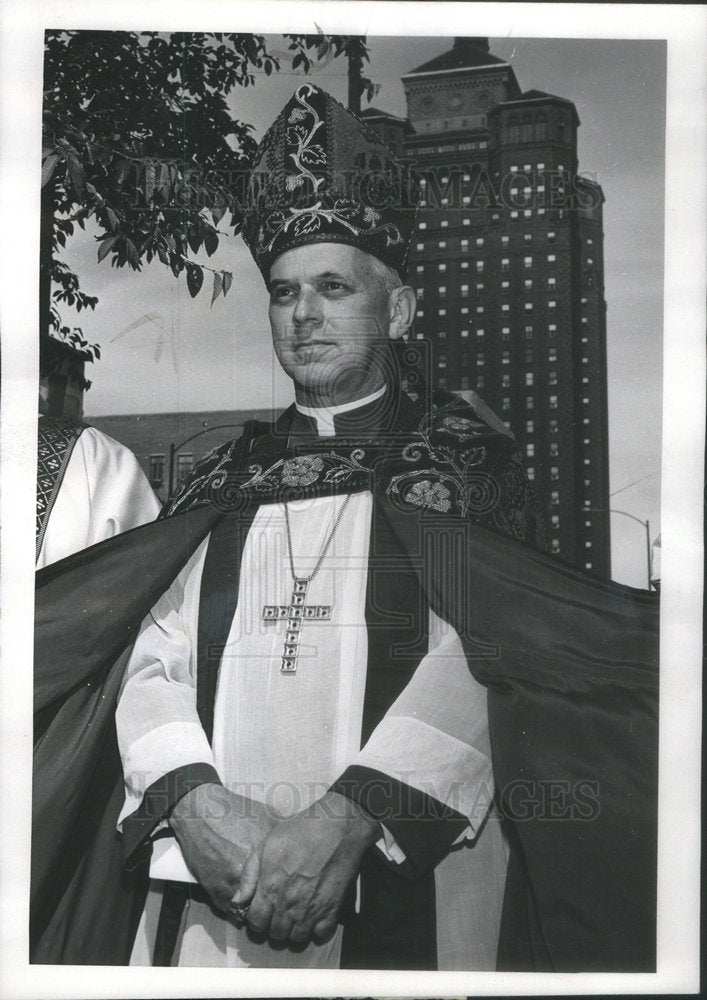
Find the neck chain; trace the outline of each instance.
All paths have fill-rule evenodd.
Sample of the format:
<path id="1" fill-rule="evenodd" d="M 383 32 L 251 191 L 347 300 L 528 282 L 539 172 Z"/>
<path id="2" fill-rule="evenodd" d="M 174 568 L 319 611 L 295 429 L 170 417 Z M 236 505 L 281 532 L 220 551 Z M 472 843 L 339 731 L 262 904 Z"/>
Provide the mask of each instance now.
<path id="1" fill-rule="evenodd" d="M 293 553 L 288 507 L 287 502 L 284 503 L 284 508 L 289 560 L 291 575 L 293 580 L 297 580 L 307 583 L 312 581 L 320 569 L 326 554 L 340 523 L 346 508 L 351 498 L 351 494 L 347 494 L 337 516 L 312 573 L 306 577 L 302 577 L 297 575 L 294 568 Z"/>

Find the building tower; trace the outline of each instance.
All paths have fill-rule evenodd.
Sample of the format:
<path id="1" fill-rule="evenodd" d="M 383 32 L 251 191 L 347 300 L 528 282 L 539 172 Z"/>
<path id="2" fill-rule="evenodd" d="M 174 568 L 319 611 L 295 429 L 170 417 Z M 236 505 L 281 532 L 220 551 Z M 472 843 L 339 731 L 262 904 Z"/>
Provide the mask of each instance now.
<path id="1" fill-rule="evenodd" d="M 362 115 L 391 147 L 401 150 L 422 178 L 423 198 L 409 264 L 409 282 L 418 290 L 418 311 L 413 338 L 427 342 L 427 378 L 468 398 L 480 395 L 511 429 L 524 456 L 546 519 L 552 551 L 571 563 L 607 579 L 610 575 L 605 310 L 603 272 L 602 192 L 598 185 L 577 176 L 577 112 L 571 101 L 535 90 L 521 92 L 511 65 L 492 55 L 486 38 L 455 38 L 453 48 L 402 77 L 408 106 L 408 123 L 373 108 Z"/>

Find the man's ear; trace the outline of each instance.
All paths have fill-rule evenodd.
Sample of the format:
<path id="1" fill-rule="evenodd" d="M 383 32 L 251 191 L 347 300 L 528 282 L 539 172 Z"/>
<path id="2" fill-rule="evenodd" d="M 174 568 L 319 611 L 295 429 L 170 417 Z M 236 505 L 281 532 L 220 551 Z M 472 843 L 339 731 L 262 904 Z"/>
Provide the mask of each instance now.
<path id="1" fill-rule="evenodd" d="M 412 325 L 416 310 L 416 294 L 410 286 L 404 285 L 393 289 L 390 294 L 390 314 L 389 337 L 394 340 L 402 337 Z"/>

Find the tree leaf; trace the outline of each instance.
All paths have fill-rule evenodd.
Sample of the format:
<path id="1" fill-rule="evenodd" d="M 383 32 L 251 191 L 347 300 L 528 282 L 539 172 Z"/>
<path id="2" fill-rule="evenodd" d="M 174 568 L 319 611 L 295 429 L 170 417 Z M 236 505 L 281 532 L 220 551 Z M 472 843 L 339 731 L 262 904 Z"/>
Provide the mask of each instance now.
<path id="1" fill-rule="evenodd" d="M 154 163 L 148 162 L 145 169 L 145 198 L 146 202 L 150 202 L 153 196 L 155 185 L 156 170 Z"/>
<path id="2" fill-rule="evenodd" d="M 120 237 L 117 235 L 112 235 L 102 240 L 98 252 L 98 262 L 103 261 Z"/>
<path id="3" fill-rule="evenodd" d="M 58 154 L 50 154 L 44 161 L 42 168 L 41 183 L 42 187 L 46 185 L 52 176 L 55 168 L 60 158 Z"/>
<path id="4" fill-rule="evenodd" d="M 211 228 L 207 228 L 204 233 L 204 245 L 208 255 L 212 256 L 217 249 L 219 244 L 219 239 L 215 230 Z"/>
<path id="5" fill-rule="evenodd" d="M 187 287 L 192 298 L 196 297 L 202 286 L 204 278 L 204 274 L 202 268 L 192 263 L 186 263 L 187 283 Z"/>
<path id="6" fill-rule="evenodd" d="M 84 172 L 82 167 L 78 160 L 74 155 L 70 155 L 67 161 L 68 170 L 73 188 L 79 200 L 83 200 L 85 195 L 84 176 Z"/>
<path id="7" fill-rule="evenodd" d="M 115 232 L 119 229 L 119 222 L 118 218 L 115 213 L 110 207 L 106 207 L 106 214 L 109 225 L 112 231 Z"/>
<path id="8" fill-rule="evenodd" d="M 223 288 L 223 275 L 216 271 L 214 274 L 212 295 L 211 302 L 211 307 L 221 293 Z"/>
<path id="9" fill-rule="evenodd" d="M 233 278 L 232 274 L 230 272 L 222 271 L 223 285 L 223 294 L 225 298 L 232 284 Z"/>
<path id="10" fill-rule="evenodd" d="M 202 239 L 197 227 L 193 225 L 189 225 L 187 229 L 187 241 L 190 248 L 194 254 L 198 253 L 201 246 Z"/>

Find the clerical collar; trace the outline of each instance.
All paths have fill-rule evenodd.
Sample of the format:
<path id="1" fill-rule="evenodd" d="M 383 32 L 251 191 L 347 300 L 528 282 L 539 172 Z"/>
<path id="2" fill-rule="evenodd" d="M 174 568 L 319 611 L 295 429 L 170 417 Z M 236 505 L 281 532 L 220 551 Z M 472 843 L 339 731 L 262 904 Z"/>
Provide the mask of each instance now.
<path id="1" fill-rule="evenodd" d="M 346 403 L 328 407 L 311 407 L 295 402 L 296 410 L 316 421 L 317 429 L 319 437 L 332 437 L 336 435 L 335 424 L 335 416 L 364 407 L 383 396 L 387 388 L 385 384 L 376 391 L 362 398 Z"/>

